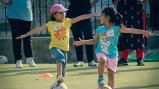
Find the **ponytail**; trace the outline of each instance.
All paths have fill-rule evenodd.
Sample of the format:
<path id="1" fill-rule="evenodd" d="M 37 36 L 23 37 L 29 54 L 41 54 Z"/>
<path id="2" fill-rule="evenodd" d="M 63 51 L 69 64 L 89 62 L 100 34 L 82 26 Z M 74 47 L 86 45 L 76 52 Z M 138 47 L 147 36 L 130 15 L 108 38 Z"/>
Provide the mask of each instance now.
<path id="1" fill-rule="evenodd" d="M 121 27 L 123 27 L 123 16 L 119 13 L 117 11 L 116 17 L 116 21 L 115 25 L 117 25 Z"/>
<path id="2" fill-rule="evenodd" d="M 123 27 L 123 16 L 119 13 L 118 13 L 116 9 L 111 7 L 107 7 L 101 12 L 103 13 L 105 17 L 109 17 L 110 18 L 110 22 L 118 26 Z"/>

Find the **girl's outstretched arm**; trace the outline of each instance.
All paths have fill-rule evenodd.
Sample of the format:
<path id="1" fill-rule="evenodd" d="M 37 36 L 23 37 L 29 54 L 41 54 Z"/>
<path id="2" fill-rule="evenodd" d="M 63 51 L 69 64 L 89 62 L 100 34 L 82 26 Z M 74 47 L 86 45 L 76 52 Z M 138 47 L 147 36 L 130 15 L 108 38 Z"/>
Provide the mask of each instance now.
<path id="1" fill-rule="evenodd" d="M 83 40 L 79 38 L 79 41 L 75 41 L 74 40 L 73 45 L 78 46 L 86 44 L 87 45 L 96 44 L 98 40 L 98 34 L 96 33 L 93 39 L 85 40 Z"/>
<path id="2" fill-rule="evenodd" d="M 76 22 L 90 18 L 95 16 L 99 16 L 101 14 L 99 13 L 95 13 L 91 14 L 87 14 L 81 15 L 72 19 L 72 24 L 76 23 Z"/>
<path id="3" fill-rule="evenodd" d="M 141 30 L 133 28 L 123 28 L 125 27 L 121 28 L 120 27 L 119 32 L 125 33 L 138 34 L 142 34 L 148 38 L 150 36 L 152 36 L 152 33 L 148 31 L 144 30 Z"/>
<path id="4" fill-rule="evenodd" d="M 16 38 L 17 39 L 22 39 L 28 36 L 38 33 L 47 29 L 48 27 L 45 25 L 43 25 L 43 26 L 35 28 L 36 29 L 33 29 L 25 34 L 22 35 Z"/>

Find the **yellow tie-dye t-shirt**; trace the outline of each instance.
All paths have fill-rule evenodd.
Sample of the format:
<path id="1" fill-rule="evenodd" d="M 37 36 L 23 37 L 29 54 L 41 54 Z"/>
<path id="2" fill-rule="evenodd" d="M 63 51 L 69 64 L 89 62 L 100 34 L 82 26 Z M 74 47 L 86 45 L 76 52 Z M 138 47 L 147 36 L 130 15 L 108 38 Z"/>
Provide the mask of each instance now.
<path id="1" fill-rule="evenodd" d="M 71 19 L 67 18 L 65 19 L 63 19 L 65 20 L 61 23 L 54 21 L 50 21 L 46 24 L 48 28 L 49 33 L 50 31 L 51 37 L 51 41 L 49 47 L 50 50 L 52 47 L 56 47 L 60 49 L 65 51 L 69 51 L 69 40 L 70 28 L 72 24 L 71 23 Z"/>

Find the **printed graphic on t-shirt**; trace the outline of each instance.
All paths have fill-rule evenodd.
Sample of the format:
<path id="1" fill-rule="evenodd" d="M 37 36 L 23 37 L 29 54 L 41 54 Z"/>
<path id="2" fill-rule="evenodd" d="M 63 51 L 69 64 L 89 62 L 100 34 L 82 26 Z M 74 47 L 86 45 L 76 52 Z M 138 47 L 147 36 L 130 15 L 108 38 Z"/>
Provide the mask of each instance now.
<path id="1" fill-rule="evenodd" d="M 107 38 L 107 33 L 103 33 L 99 35 L 99 38 Z"/>
<path id="2" fill-rule="evenodd" d="M 102 52 L 106 54 L 109 54 L 108 47 L 110 45 L 110 41 L 106 41 L 105 39 L 100 39 L 101 47 Z"/>
<path id="3" fill-rule="evenodd" d="M 114 38 L 114 30 L 110 30 L 106 32 L 99 35 L 99 38 L 102 38 L 100 39 L 104 38 L 108 40 L 113 40 Z"/>
<path id="4" fill-rule="evenodd" d="M 55 25 L 54 28 L 56 31 L 61 29 L 61 26 L 59 25 Z"/>
<path id="5" fill-rule="evenodd" d="M 96 49 L 96 53 L 97 53 L 101 52 L 105 54 L 110 58 L 113 58 L 116 57 L 114 58 L 118 57 L 118 52 L 117 45 L 118 39 L 120 34 L 118 34 L 119 27 L 114 26 L 110 28 L 108 28 L 108 29 L 103 26 L 99 27 L 96 31 L 99 35 L 99 39 L 97 48 Z"/>
<path id="6" fill-rule="evenodd" d="M 66 32 L 66 28 L 62 27 L 58 25 L 57 25 L 53 27 L 56 29 L 54 30 L 56 30 L 54 35 L 56 39 L 61 40 L 65 40 L 67 37 Z"/>
<path id="7" fill-rule="evenodd" d="M 108 37 L 113 36 L 114 36 L 114 30 L 111 30 L 107 32 L 107 36 L 110 36 Z"/>

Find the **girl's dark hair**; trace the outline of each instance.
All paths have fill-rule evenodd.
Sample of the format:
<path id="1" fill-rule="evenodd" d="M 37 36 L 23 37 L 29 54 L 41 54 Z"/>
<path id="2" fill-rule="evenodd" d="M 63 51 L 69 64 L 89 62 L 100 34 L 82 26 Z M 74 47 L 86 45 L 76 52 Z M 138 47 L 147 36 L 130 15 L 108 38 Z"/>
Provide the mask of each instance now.
<path id="1" fill-rule="evenodd" d="M 114 25 L 118 25 L 122 26 L 123 24 L 123 16 L 119 13 L 118 13 L 116 9 L 112 7 L 107 7 L 102 11 L 102 15 L 103 13 L 105 17 L 109 17 L 110 18 L 110 22 L 116 24 Z"/>
<path id="2" fill-rule="evenodd" d="M 51 17 L 50 21 L 56 21 L 56 19 L 51 13 Z"/>

